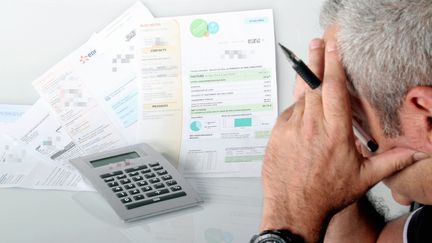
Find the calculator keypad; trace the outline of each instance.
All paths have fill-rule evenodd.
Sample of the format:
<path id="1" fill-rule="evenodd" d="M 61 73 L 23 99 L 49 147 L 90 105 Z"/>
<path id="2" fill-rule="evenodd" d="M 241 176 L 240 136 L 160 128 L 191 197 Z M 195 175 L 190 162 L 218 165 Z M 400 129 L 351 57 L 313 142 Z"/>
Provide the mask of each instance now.
<path id="1" fill-rule="evenodd" d="M 168 172 L 157 162 L 152 162 L 147 165 L 143 165 L 126 169 L 122 172 L 121 170 L 110 173 L 104 174 L 100 176 L 103 180 L 112 190 L 124 205 L 129 210 L 150 204 L 186 196 L 186 194 Z"/>

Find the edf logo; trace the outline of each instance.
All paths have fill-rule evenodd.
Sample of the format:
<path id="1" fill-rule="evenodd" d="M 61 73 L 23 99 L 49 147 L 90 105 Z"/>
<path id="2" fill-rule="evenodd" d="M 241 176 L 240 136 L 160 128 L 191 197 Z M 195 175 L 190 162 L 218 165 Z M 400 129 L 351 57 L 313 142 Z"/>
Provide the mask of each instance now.
<path id="1" fill-rule="evenodd" d="M 84 64 L 88 61 L 89 61 L 90 58 L 96 54 L 96 50 L 91 51 L 89 54 L 88 54 L 84 56 L 83 54 L 80 58 L 80 61 L 83 65 Z"/>

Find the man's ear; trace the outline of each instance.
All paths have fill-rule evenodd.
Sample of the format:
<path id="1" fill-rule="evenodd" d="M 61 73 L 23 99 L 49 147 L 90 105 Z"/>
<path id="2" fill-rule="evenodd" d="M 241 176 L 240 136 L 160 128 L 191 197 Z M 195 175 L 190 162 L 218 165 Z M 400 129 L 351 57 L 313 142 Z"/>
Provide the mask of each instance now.
<path id="1" fill-rule="evenodd" d="M 406 120 L 404 121 L 410 121 L 411 125 L 410 123 L 404 123 L 411 126 L 415 126 L 422 131 L 427 133 L 427 136 L 430 143 L 432 143 L 432 87 L 423 86 L 419 86 L 413 88 L 408 92 L 404 102 L 402 111 L 401 118 Z"/>

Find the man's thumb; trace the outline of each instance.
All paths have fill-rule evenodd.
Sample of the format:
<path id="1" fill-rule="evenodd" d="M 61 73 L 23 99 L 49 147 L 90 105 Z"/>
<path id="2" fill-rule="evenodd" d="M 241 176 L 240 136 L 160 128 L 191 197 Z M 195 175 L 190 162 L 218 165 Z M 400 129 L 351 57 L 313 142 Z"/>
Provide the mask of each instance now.
<path id="1" fill-rule="evenodd" d="M 429 155 L 423 153 L 408 149 L 404 148 L 396 148 L 385 152 L 369 158 L 363 164 L 363 170 L 362 174 L 364 181 L 368 182 L 370 186 L 374 185 L 383 179 L 393 174 L 418 161 L 429 157 Z"/>

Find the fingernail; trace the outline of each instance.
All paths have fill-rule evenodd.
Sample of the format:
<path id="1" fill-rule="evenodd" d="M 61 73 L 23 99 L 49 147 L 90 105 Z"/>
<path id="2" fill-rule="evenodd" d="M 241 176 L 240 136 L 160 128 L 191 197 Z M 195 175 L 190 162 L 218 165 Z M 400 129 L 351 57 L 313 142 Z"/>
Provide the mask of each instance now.
<path id="1" fill-rule="evenodd" d="M 316 38 L 312 40 L 311 41 L 309 45 L 310 50 L 318 49 L 319 48 L 323 48 L 324 46 L 323 40 L 319 38 Z"/>
<path id="2" fill-rule="evenodd" d="M 417 161 L 423 160 L 428 158 L 431 156 L 428 154 L 420 152 L 416 152 L 413 156 L 413 159 Z"/>
<path id="3" fill-rule="evenodd" d="M 326 48 L 327 52 L 330 52 L 337 51 L 337 43 L 334 41 L 331 41 L 327 42 Z"/>

